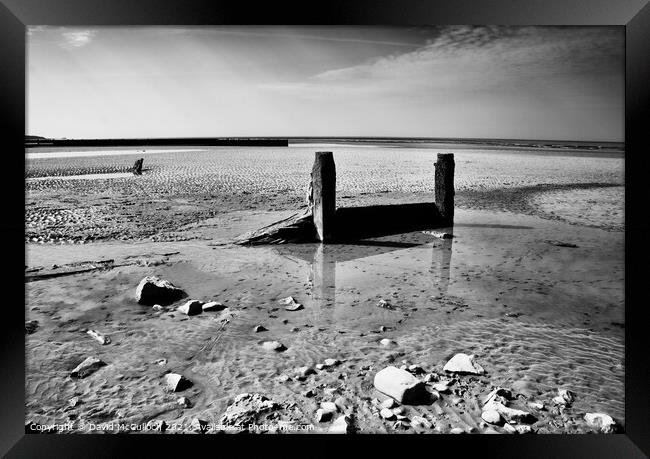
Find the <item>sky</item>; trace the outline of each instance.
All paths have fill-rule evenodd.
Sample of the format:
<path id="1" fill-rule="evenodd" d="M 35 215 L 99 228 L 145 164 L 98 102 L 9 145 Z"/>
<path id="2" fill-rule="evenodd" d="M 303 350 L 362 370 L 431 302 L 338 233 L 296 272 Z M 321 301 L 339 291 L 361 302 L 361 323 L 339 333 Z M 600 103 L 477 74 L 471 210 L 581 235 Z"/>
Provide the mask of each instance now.
<path id="1" fill-rule="evenodd" d="M 29 26 L 27 36 L 27 134 L 61 138 L 217 137 L 224 136 L 339 136 L 493 138 L 624 141 L 624 29 L 620 27 L 507 27 L 485 26 L 405 27 L 343 27 L 225 26 L 203 27 L 59 27 Z"/>

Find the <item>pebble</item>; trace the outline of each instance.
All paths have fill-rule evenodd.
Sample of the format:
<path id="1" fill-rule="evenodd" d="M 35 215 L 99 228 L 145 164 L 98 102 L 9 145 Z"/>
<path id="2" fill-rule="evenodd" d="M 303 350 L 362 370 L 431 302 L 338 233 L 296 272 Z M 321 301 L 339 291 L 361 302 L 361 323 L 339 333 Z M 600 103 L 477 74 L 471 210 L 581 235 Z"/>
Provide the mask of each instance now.
<path id="1" fill-rule="evenodd" d="M 338 412 L 338 408 L 336 404 L 333 402 L 322 402 L 320 405 L 321 409 L 325 411 L 326 412 L 334 413 Z"/>
<path id="2" fill-rule="evenodd" d="M 553 398 L 553 402 L 557 405 L 565 405 L 569 406 L 575 399 L 575 395 L 572 391 L 565 389 L 558 389 L 558 396 Z"/>
<path id="3" fill-rule="evenodd" d="M 544 410 L 545 409 L 545 405 L 542 403 L 541 402 L 529 401 L 528 404 L 528 406 L 534 409 L 540 410 Z"/>
<path id="4" fill-rule="evenodd" d="M 353 423 L 352 417 L 349 415 L 343 415 L 336 419 L 330 428 L 328 433 L 338 434 L 342 434 L 353 433 L 355 429 Z"/>
<path id="5" fill-rule="evenodd" d="M 465 433 L 464 429 L 463 429 L 459 427 L 455 427 L 457 428 L 453 428 L 450 430 L 450 434 L 463 434 Z"/>
<path id="6" fill-rule="evenodd" d="M 76 367 L 71 371 L 70 376 L 74 378 L 84 378 L 88 376 L 93 373 L 106 364 L 98 358 L 92 357 L 88 357 Z"/>
<path id="7" fill-rule="evenodd" d="M 507 423 L 503 426 L 504 431 L 507 433 L 513 434 L 517 432 L 516 428 L 511 425 Z"/>
<path id="8" fill-rule="evenodd" d="M 316 412 L 316 421 L 320 423 L 323 422 L 327 422 L 331 420 L 333 416 L 333 412 L 331 411 L 327 411 L 322 409 L 318 409 Z"/>
<path id="9" fill-rule="evenodd" d="M 411 424 L 415 427 L 421 426 L 422 427 L 427 428 L 429 429 L 433 427 L 433 424 L 429 421 L 423 417 L 419 416 L 413 416 L 411 419 Z"/>
<path id="10" fill-rule="evenodd" d="M 482 412 L 481 417 L 484 421 L 490 424 L 500 424 L 502 420 L 501 416 L 498 411 L 494 410 L 486 410 Z"/>
<path id="11" fill-rule="evenodd" d="M 444 365 L 443 370 L 449 372 L 465 374 L 482 374 L 486 371 L 478 364 L 473 361 L 475 357 L 474 355 L 469 355 L 462 353 L 457 353 Z"/>
<path id="12" fill-rule="evenodd" d="M 177 399 L 177 404 L 185 408 L 189 408 L 191 407 L 191 403 L 187 397 L 181 397 Z"/>
<path id="13" fill-rule="evenodd" d="M 380 340 L 380 344 L 383 346 L 388 346 L 396 344 L 397 343 L 393 340 L 387 338 L 383 338 L 385 339 Z"/>
<path id="14" fill-rule="evenodd" d="M 199 314 L 203 311 L 202 307 L 204 303 L 198 300 L 190 300 L 185 303 L 177 308 L 176 310 L 181 313 L 190 316 Z"/>
<path id="15" fill-rule="evenodd" d="M 192 385 L 191 381 L 179 374 L 175 373 L 168 373 L 163 376 L 165 388 L 170 391 L 174 392 L 178 392 L 184 390 Z"/>
<path id="16" fill-rule="evenodd" d="M 76 397 L 72 397 L 68 402 L 68 405 L 73 408 L 78 406 L 81 402 L 80 398 L 75 396 Z"/>
<path id="17" fill-rule="evenodd" d="M 400 403 L 410 404 L 419 402 L 429 398 L 429 394 L 426 390 L 424 383 L 420 381 L 407 371 L 401 370 L 393 366 L 389 366 L 378 372 L 374 378 L 374 387 L 381 392 L 391 397 Z"/>
<path id="18" fill-rule="evenodd" d="M 265 327 L 261 325 L 258 325 L 254 327 L 254 332 L 257 333 L 261 332 L 268 331 Z"/>
<path id="19" fill-rule="evenodd" d="M 391 409 L 397 406 L 397 402 L 392 398 L 389 398 L 385 400 L 379 405 L 383 408 Z"/>
<path id="20" fill-rule="evenodd" d="M 212 301 L 206 303 L 202 305 L 202 309 L 204 312 L 217 311 L 225 309 L 225 306 L 221 303 L 216 301 Z"/>
<path id="21" fill-rule="evenodd" d="M 613 433 L 617 430 L 617 425 L 612 417 L 604 413 L 586 413 L 584 417 L 585 420 L 589 426 L 598 428 L 601 432 L 607 434 Z"/>
<path id="22" fill-rule="evenodd" d="M 302 393 L 303 396 L 309 398 L 314 397 L 316 394 L 317 393 L 313 390 L 310 389 Z"/>
<path id="23" fill-rule="evenodd" d="M 515 429 L 518 434 L 528 434 L 533 433 L 531 426 L 527 425 L 514 425 Z"/>
<path id="24" fill-rule="evenodd" d="M 155 276 L 147 276 L 141 280 L 136 290 L 135 298 L 139 304 L 151 305 L 163 302 L 167 304 L 171 303 L 181 298 L 184 293 L 182 289 L 175 287 L 171 282 L 159 278 Z"/>
<path id="25" fill-rule="evenodd" d="M 282 352 L 286 350 L 287 348 L 281 343 L 277 341 L 266 341 L 262 343 L 263 348 L 270 351 Z"/>
<path id="26" fill-rule="evenodd" d="M 395 418 L 395 415 L 392 410 L 386 408 L 382 408 L 380 412 L 380 416 L 385 419 L 390 420 Z"/>
<path id="27" fill-rule="evenodd" d="M 161 305 L 157 304 L 156 304 L 152 306 L 152 310 L 157 311 L 163 311 L 164 309 Z"/>

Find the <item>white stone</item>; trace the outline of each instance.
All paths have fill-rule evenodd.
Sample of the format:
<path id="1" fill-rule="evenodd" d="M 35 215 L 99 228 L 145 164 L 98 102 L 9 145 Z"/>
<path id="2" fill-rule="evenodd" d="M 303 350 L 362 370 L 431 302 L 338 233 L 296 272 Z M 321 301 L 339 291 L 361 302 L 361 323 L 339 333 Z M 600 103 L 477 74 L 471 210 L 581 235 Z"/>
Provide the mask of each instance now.
<path id="1" fill-rule="evenodd" d="M 385 400 L 379 405 L 383 408 L 391 409 L 397 406 L 397 402 L 392 398 L 389 398 Z"/>
<path id="2" fill-rule="evenodd" d="M 338 434 L 342 434 L 353 433 L 354 429 L 351 416 L 347 415 L 343 415 L 336 419 L 330 428 L 329 433 Z"/>
<path id="3" fill-rule="evenodd" d="M 164 383 L 167 390 L 174 392 L 181 391 L 190 386 L 191 386 L 191 382 L 185 378 L 181 375 L 176 373 L 168 373 L 164 375 Z"/>
<path id="4" fill-rule="evenodd" d="M 444 371 L 456 373 L 481 374 L 485 373 L 484 369 L 478 364 L 473 361 L 475 355 L 469 355 L 462 353 L 458 353 L 451 358 L 445 365 L 443 368 Z"/>
<path id="5" fill-rule="evenodd" d="M 206 303 L 202 305 L 202 310 L 205 312 L 213 311 L 217 311 L 225 309 L 225 306 L 221 303 L 216 301 L 212 301 Z"/>
<path id="6" fill-rule="evenodd" d="M 277 341 L 267 341 L 262 343 L 262 347 L 267 350 L 272 351 L 281 352 L 287 349 L 286 348 L 286 347 L 281 343 Z"/>
<path id="7" fill-rule="evenodd" d="M 599 428 L 602 433 L 614 433 L 616 429 L 616 423 L 612 417 L 604 413 L 586 413 L 584 417 L 585 420 L 589 426 Z"/>
<path id="8" fill-rule="evenodd" d="M 420 381 L 407 371 L 401 370 L 393 366 L 388 366 L 376 374 L 374 380 L 374 385 L 377 390 L 391 397 L 400 403 L 407 404 L 417 403 L 425 397 L 427 393 L 424 383 Z"/>
<path id="9" fill-rule="evenodd" d="M 543 410 L 545 409 L 545 405 L 542 403 L 541 402 L 529 401 L 528 404 L 531 408 L 539 410 Z"/>
<path id="10" fill-rule="evenodd" d="M 89 375 L 93 373 L 106 364 L 98 358 L 92 357 L 88 357 L 76 367 L 72 371 L 70 374 L 71 377 L 76 378 L 84 378 Z"/>
<path id="11" fill-rule="evenodd" d="M 501 423 L 501 416 L 498 411 L 494 410 L 486 410 L 482 412 L 481 417 L 483 420 L 490 424 L 497 424 Z"/>
<path id="12" fill-rule="evenodd" d="M 383 338 L 385 339 L 380 340 L 380 344 L 384 346 L 389 346 L 397 343 L 393 340 L 387 338 Z"/>
<path id="13" fill-rule="evenodd" d="M 560 405 L 570 405 L 575 399 L 575 395 L 572 391 L 565 389 L 558 389 L 558 395 L 552 399 L 555 404 Z"/>
<path id="14" fill-rule="evenodd" d="M 329 358 L 324 361 L 324 365 L 327 367 L 339 365 L 341 363 L 340 360 L 331 358 Z"/>
<path id="15" fill-rule="evenodd" d="M 183 407 L 187 408 L 191 407 L 191 403 L 187 397 L 181 397 L 177 399 L 177 404 Z"/>
<path id="16" fill-rule="evenodd" d="M 492 401 L 483 407 L 483 411 L 496 411 L 507 421 L 525 422 L 532 420 L 530 413 L 525 411 L 511 408 L 507 407 L 501 403 L 496 401 Z"/>
<path id="17" fill-rule="evenodd" d="M 326 422 L 330 421 L 333 415 L 333 412 L 324 410 L 319 408 L 316 412 L 316 421 L 319 422 Z"/>
<path id="18" fill-rule="evenodd" d="M 321 409 L 325 411 L 325 412 L 334 413 L 338 412 L 338 408 L 334 402 L 322 402 L 320 405 Z"/>
<path id="19" fill-rule="evenodd" d="M 204 303 L 198 300 L 190 300 L 185 303 L 177 308 L 177 311 L 181 313 L 189 316 L 199 314 L 203 311 L 202 307 Z"/>
<path id="20" fill-rule="evenodd" d="M 513 434 L 517 432 L 517 430 L 511 425 L 506 423 L 503 427 L 504 431 L 507 433 Z"/>
<path id="21" fill-rule="evenodd" d="M 380 412 L 381 417 L 388 420 L 392 419 L 396 416 L 395 415 L 392 410 L 386 408 L 382 408 Z"/>
<path id="22" fill-rule="evenodd" d="M 532 433 L 532 429 L 531 426 L 527 425 L 516 425 L 514 426 L 517 433 L 522 434 L 528 434 Z"/>
<path id="23" fill-rule="evenodd" d="M 155 276 L 147 276 L 141 280 L 136 289 L 135 299 L 141 304 L 154 304 L 162 301 L 168 304 L 180 298 L 183 294 L 182 289 L 176 287 L 168 281 L 159 278 Z"/>
<path id="24" fill-rule="evenodd" d="M 414 427 L 421 426 L 429 429 L 433 427 L 433 424 L 428 420 L 423 417 L 419 416 L 413 416 L 411 420 L 411 423 Z"/>
<path id="25" fill-rule="evenodd" d="M 465 432 L 462 428 L 458 427 L 454 428 L 453 427 L 450 431 L 450 434 L 464 434 Z"/>
<path id="26" fill-rule="evenodd" d="M 449 391 L 449 384 L 448 380 L 443 382 L 439 382 L 432 385 L 433 389 L 439 392 L 444 393 Z"/>

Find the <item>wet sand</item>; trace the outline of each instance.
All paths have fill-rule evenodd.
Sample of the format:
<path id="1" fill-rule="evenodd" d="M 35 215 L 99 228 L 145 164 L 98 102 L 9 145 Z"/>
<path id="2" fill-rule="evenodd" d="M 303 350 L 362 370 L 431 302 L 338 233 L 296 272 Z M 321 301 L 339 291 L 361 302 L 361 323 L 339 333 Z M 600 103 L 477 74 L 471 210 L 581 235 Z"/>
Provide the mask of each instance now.
<path id="1" fill-rule="evenodd" d="M 166 421 L 188 431 L 194 418 L 216 423 L 239 393 L 261 393 L 285 406 L 274 419 L 315 425 L 316 431 L 326 431 L 332 423 L 317 423 L 314 418 L 319 403 L 344 396 L 352 406 L 360 432 L 417 432 L 422 428 L 402 428 L 378 416 L 373 400 L 387 398 L 373 388 L 373 376 L 385 366 L 419 364 L 427 374 L 441 374 L 444 363 L 457 352 L 474 354 L 487 373 L 481 376 L 457 376 L 451 392 L 430 405 L 405 406 L 407 417 L 422 416 L 432 422 L 431 433 L 447 433 L 458 427 L 467 432 L 505 431 L 503 427 L 487 427 L 481 423 L 480 399 L 495 386 L 503 386 L 520 395 L 518 404 L 533 400 L 546 404 L 532 428 L 539 433 L 575 433 L 595 431 L 581 420 L 586 412 L 606 412 L 624 426 L 624 233 L 613 228 L 592 228 L 583 224 L 509 212 L 458 208 L 451 240 L 444 240 L 419 232 L 367 240 L 363 244 L 322 246 L 311 244 L 243 248 L 228 243 L 235 236 L 288 215 L 288 211 L 245 210 L 220 212 L 218 216 L 176 227 L 184 241 L 89 242 L 85 245 L 27 244 L 27 264 L 30 275 L 58 273 L 81 266 L 98 266 L 97 270 L 27 282 L 26 320 L 38 320 L 38 330 L 26 336 L 27 382 L 27 421 L 46 423 L 73 421 L 76 430 L 85 423 Z M 221 301 L 229 310 L 186 317 L 170 307 L 161 312 L 135 302 L 136 284 L 146 275 L 158 275 L 185 289 L 189 298 Z M 83 380 L 72 380 L 68 373 L 87 356 L 96 356 L 108 364 Z M 170 370 L 184 375 L 195 384 L 181 393 L 168 393 L 163 389 L 162 375 Z M 304 381 L 281 379 L 302 366 L 319 364 L 328 358 L 340 359 L 342 364 L 308 375 Z M 575 403 L 559 413 L 551 402 L 560 387 L 576 392 Z M 290 295 L 305 306 L 301 311 L 287 311 L 276 301 Z M 288 350 L 278 353 L 264 350 L 260 344 L 271 339 L 283 343 Z M 112 338 L 105 346 L 90 338 L 83 330 L 94 329 Z M 174 402 L 181 395 L 189 398 L 193 406 L 183 409 Z M 379 299 L 389 300 L 392 310 L 376 306 Z M 67 403 L 75 395 L 82 401 L 74 408 Z M 382 347 L 380 339 L 391 338 L 396 344 Z M 88 263 L 112 259 L 110 266 Z M 254 333 L 255 325 L 263 325 L 268 331 Z"/>

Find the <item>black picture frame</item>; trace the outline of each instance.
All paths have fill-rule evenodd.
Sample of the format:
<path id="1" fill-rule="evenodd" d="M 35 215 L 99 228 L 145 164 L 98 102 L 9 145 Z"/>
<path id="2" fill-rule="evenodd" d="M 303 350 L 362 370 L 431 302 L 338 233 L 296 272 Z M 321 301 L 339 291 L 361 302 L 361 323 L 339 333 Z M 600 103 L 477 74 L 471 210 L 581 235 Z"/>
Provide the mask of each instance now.
<path id="1" fill-rule="evenodd" d="M 382 436 L 359 436 L 355 441 L 367 455 L 371 448 L 395 446 L 404 453 L 441 454 L 442 449 L 479 454 L 483 457 L 551 457 L 555 458 L 596 457 L 642 458 L 650 454 L 650 360 L 644 310 L 648 302 L 645 293 L 648 253 L 647 190 L 645 177 L 650 153 L 644 143 L 650 122 L 650 7 L 647 0 L 473 0 L 329 1 L 325 3 L 295 2 L 263 2 L 206 0 L 0 0 L 0 105 L 5 134 L 1 143 L 6 171 L 20 170 L 24 165 L 25 103 L 25 26 L 30 25 L 217 25 L 221 24 L 420 25 L 462 24 L 536 25 L 624 25 L 626 34 L 625 186 L 626 190 L 625 215 L 626 381 L 625 385 L 626 429 L 623 435 L 541 435 L 515 436 L 468 435 Z M 135 447 L 146 444 L 148 456 L 155 456 L 157 449 L 171 454 L 176 447 L 187 454 L 199 445 L 216 454 L 225 454 L 225 448 L 241 444 L 241 453 L 250 453 L 251 446 L 263 440 L 266 448 L 311 455 L 315 452 L 340 453 L 338 442 L 350 442 L 350 438 L 307 435 L 257 436 L 255 440 L 240 436 L 68 435 L 24 435 L 24 424 L 24 311 L 18 305 L 25 300 L 24 280 L 20 273 L 24 257 L 24 196 L 16 190 L 24 190 L 23 176 L 11 171 L 1 183 L 4 198 L 0 234 L 4 243 L 3 305 L 0 390 L 0 452 L 7 457 L 111 457 L 135 454 Z M 218 443 L 208 443 L 208 437 L 219 438 Z M 294 441 L 303 444 L 302 448 L 293 447 Z"/>

